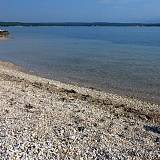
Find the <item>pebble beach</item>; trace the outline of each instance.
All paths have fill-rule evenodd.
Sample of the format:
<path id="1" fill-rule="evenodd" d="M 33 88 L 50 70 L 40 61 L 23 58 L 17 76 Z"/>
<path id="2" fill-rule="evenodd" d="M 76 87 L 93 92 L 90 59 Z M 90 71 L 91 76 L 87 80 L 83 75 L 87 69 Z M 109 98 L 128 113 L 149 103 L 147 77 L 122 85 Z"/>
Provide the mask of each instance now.
<path id="1" fill-rule="evenodd" d="M 11 63 L 1 61 L 0 64 L 0 159 L 5 160 L 20 160 L 18 159 L 27 160 L 62 159 L 93 160 L 91 159 L 104 160 L 108 159 L 111 160 L 156 160 L 160 159 L 160 106 L 157 104 L 153 104 L 132 98 L 123 97 L 113 94 L 97 91 L 91 88 L 85 88 L 39 77 L 22 71 L 19 67 Z"/>

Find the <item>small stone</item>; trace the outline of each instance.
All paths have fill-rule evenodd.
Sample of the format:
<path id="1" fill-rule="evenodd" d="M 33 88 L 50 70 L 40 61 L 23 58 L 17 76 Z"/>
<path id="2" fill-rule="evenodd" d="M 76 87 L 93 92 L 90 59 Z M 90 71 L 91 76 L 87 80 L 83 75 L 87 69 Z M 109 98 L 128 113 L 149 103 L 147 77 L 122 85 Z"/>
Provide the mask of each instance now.
<path id="1" fill-rule="evenodd" d="M 86 127 L 80 126 L 82 127 L 78 127 L 78 131 L 81 132 L 83 132 L 85 128 Z"/>
<path id="2" fill-rule="evenodd" d="M 5 112 L 8 113 L 9 113 L 9 110 L 5 109 Z"/>
<path id="3" fill-rule="evenodd" d="M 33 107 L 31 104 L 27 104 L 26 103 L 25 108 L 30 109 L 34 108 Z"/>
<path id="4" fill-rule="evenodd" d="M 92 124 L 95 126 L 93 127 L 97 127 L 98 126 L 97 123 Z"/>
<path id="5" fill-rule="evenodd" d="M 160 143 L 160 138 L 158 136 L 155 140 L 156 143 Z"/>

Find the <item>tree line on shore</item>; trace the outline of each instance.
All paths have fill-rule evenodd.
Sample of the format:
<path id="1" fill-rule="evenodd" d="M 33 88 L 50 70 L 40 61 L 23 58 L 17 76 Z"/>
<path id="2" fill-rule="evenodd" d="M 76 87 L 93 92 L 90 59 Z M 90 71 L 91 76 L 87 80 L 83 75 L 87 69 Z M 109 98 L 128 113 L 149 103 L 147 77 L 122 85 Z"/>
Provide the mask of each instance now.
<path id="1" fill-rule="evenodd" d="M 116 23 L 100 22 L 64 22 L 54 23 L 56 22 L 52 23 L 31 23 L 15 22 L 0 22 L 0 26 L 4 27 L 13 26 L 24 26 L 28 27 L 33 26 L 33 27 L 40 26 L 89 26 L 87 27 L 92 26 L 118 26 L 116 27 L 120 26 L 129 27 L 135 26 L 144 27 L 142 26 L 149 27 L 160 27 L 160 23 Z"/>

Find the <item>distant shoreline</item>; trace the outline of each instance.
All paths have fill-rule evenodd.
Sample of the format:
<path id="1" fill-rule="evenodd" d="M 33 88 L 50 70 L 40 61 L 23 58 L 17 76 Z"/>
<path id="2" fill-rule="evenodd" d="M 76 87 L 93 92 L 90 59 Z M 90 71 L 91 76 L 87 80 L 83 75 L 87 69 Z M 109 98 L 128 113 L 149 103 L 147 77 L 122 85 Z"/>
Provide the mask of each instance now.
<path id="1" fill-rule="evenodd" d="M 56 23 L 58 22 L 50 23 L 31 23 L 15 22 L 0 22 L 0 26 L 2 27 L 17 26 L 35 27 L 40 26 L 84 26 L 91 27 L 93 26 L 108 27 L 112 26 L 117 27 L 160 27 L 160 23 L 116 23 L 100 22 L 60 22 Z"/>

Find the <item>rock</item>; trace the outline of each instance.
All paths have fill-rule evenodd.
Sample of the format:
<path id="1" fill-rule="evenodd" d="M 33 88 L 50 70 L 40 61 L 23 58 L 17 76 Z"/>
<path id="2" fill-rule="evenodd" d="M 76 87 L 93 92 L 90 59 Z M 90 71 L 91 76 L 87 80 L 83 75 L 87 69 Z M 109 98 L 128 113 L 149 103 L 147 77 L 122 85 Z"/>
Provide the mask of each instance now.
<path id="1" fill-rule="evenodd" d="M 34 108 L 33 107 L 31 104 L 27 104 L 26 103 L 25 108 L 30 109 Z"/>
<path id="2" fill-rule="evenodd" d="M 144 125 L 144 129 L 147 131 L 150 131 L 151 132 L 160 134 L 160 126 L 154 126 Z"/>
<path id="3" fill-rule="evenodd" d="M 79 128 L 78 126 L 78 131 L 81 132 L 83 132 L 85 128 L 84 126 L 80 126 Z"/>

